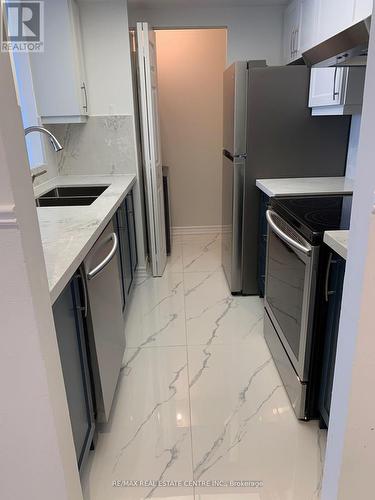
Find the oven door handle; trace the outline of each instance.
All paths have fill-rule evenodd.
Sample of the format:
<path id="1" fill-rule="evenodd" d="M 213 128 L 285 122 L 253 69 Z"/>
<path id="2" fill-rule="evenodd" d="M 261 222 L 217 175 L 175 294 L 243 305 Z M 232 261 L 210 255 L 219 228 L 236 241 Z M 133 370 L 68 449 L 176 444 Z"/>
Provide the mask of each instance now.
<path id="1" fill-rule="evenodd" d="M 267 220 L 270 226 L 277 235 L 285 242 L 303 253 L 307 255 L 311 255 L 311 248 L 303 245 L 285 233 L 278 227 L 276 223 L 271 216 L 276 215 L 272 210 L 267 210 L 266 215 Z"/>

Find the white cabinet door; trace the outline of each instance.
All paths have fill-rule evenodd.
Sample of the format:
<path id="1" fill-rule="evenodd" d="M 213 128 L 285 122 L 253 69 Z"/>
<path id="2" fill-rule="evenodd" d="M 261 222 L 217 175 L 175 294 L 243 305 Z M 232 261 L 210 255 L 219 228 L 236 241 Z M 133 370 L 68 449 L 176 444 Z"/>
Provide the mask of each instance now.
<path id="1" fill-rule="evenodd" d="M 364 67 L 342 67 L 340 68 L 313 68 L 311 73 L 309 105 L 312 109 L 312 115 L 317 116 L 340 115 L 354 115 L 362 112 L 363 95 L 366 71 Z"/>
<path id="2" fill-rule="evenodd" d="M 87 84 L 85 68 L 84 55 L 82 37 L 82 31 L 79 8 L 76 0 L 70 0 L 71 10 L 70 8 L 71 16 L 71 21 L 74 43 L 74 56 L 75 72 L 78 78 L 78 82 L 80 93 L 79 92 L 80 100 L 80 108 L 83 112 L 83 116 L 88 114 L 88 101 Z"/>
<path id="3" fill-rule="evenodd" d="M 323 41 L 338 33 L 353 24 L 355 0 L 319 0 L 318 31 L 318 43 Z"/>
<path id="4" fill-rule="evenodd" d="M 310 90 L 309 101 L 309 107 L 334 106 L 340 105 L 342 102 L 342 98 L 344 91 L 346 68 L 313 68 L 311 71 Z"/>
<path id="5" fill-rule="evenodd" d="M 88 109 L 87 95 L 81 38 L 81 31 L 78 7 L 75 0 L 49 0 L 44 3 L 45 21 L 45 36 L 44 53 L 30 53 L 30 59 L 35 93 L 38 111 L 43 123 L 70 123 L 86 121 Z"/>
<path id="6" fill-rule="evenodd" d="M 317 0 L 301 0 L 301 19 L 300 42 L 300 48 L 301 52 L 311 48 L 316 44 L 317 38 L 317 31 L 318 9 L 319 5 Z"/>
<path id="7" fill-rule="evenodd" d="M 354 21 L 356 23 L 372 15 L 373 7 L 373 0 L 356 0 L 355 6 Z"/>
<path id="8" fill-rule="evenodd" d="M 283 49 L 284 55 L 284 60 L 286 64 L 300 57 L 300 34 L 301 12 L 301 0 L 293 0 L 286 9 L 284 15 Z"/>

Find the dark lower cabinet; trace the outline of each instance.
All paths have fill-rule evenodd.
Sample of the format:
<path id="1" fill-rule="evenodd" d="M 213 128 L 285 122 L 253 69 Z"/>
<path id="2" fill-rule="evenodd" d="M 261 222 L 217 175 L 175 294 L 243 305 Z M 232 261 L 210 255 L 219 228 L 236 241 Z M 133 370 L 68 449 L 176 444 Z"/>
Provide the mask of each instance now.
<path id="1" fill-rule="evenodd" d="M 122 275 L 122 280 L 124 292 L 124 307 L 126 302 L 126 299 L 129 294 L 133 279 L 132 267 L 131 258 L 131 250 L 130 241 L 128 220 L 126 208 L 126 199 L 118 210 L 116 215 L 117 219 L 118 232 L 120 247 L 120 252 Z"/>
<path id="2" fill-rule="evenodd" d="M 115 227 L 119 241 L 120 253 L 119 251 L 120 269 L 120 275 L 122 286 L 122 291 L 123 311 L 125 310 L 134 280 L 137 263 L 136 236 L 133 200 L 133 196 L 131 191 L 127 196 L 117 212 L 115 218 Z"/>
<path id="3" fill-rule="evenodd" d="M 113 223 L 119 242 L 119 251 L 117 252 L 118 266 L 118 270 L 120 279 L 121 287 L 121 294 L 122 310 L 124 313 L 126 303 L 126 299 L 124 283 L 123 281 L 124 273 L 123 269 L 124 265 L 122 257 L 123 253 L 121 247 L 121 237 L 120 232 L 121 234 L 122 229 L 120 229 L 120 219 L 119 208 L 113 219 Z"/>
<path id="4" fill-rule="evenodd" d="M 261 192 L 260 202 L 259 219 L 259 230 L 258 253 L 258 277 L 259 295 L 264 298 L 265 292 L 265 282 L 266 266 L 267 244 L 267 240 L 268 226 L 266 218 L 266 213 L 269 202 L 269 197 L 265 193 Z"/>
<path id="5" fill-rule="evenodd" d="M 70 417 L 78 466 L 80 470 L 90 449 L 93 440 L 95 429 L 91 382 L 90 377 L 87 352 L 87 346 L 82 311 L 86 308 L 81 299 L 80 280 L 78 274 L 69 283 L 54 304 L 53 312 L 59 350 Z"/>
<path id="6" fill-rule="evenodd" d="M 135 217 L 134 213 L 134 209 L 133 192 L 131 192 L 126 198 L 126 208 L 128 219 L 129 237 L 130 241 L 131 259 L 132 265 L 133 275 L 134 277 L 136 269 L 138 262 L 137 249 L 136 240 Z"/>
<path id="7" fill-rule="evenodd" d="M 78 466 L 81 470 L 94 439 L 95 431 L 95 399 L 89 362 L 87 332 L 84 317 L 84 312 L 88 307 L 83 278 L 78 271 L 53 305 L 53 312 L 58 344 L 74 442 Z M 124 312 L 130 295 L 137 265 L 136 235 L 133 200 L 133 195 L 131 191 L 127 196 L 115 215 L 114 220 L 115 229 L 119 240 L 119 249 L 118 253 L 123 312 Z"/>
<path id="8" fill-rule="evenodd" d="M 327 273 L 327 284 L 325 292 L 325 299 L 327 303 L 327 310 L 326 319 L 324 327 L 324 345 L 322 371 L 319 399 L 319 408 L 322 420 L 328 426 L 329 420 L 334 374 L 337 345 L 340 317 L 341 311 L 342 295 L 345 273 L 346 261 L 334 252 L 330 252 L 329 257 Z"/>

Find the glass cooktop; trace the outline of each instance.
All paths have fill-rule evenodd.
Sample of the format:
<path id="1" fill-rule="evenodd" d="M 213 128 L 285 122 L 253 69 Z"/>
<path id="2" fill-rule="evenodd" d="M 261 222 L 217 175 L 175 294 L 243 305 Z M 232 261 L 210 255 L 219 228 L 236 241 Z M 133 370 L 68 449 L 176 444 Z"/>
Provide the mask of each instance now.
<path id="1" fill-rule="evenodd" d="M 308 241 L 314 244 L 318 244 L 322 241 L 324 232 L 328 230 L 340 230 L 349 229 L 352 203 L 352 195 L 342 195 L 340 196 L 321 196 L 274 198 L 271 201 L 271 207 L 293 227 L 299 231 Z"/>

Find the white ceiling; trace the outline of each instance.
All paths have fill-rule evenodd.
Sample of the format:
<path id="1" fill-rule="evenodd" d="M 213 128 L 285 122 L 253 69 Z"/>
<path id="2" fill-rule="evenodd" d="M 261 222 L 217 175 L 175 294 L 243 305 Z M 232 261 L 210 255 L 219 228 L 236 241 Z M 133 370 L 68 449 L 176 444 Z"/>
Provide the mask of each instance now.
<path id="1" fill-rule="evenodd" d="M 128 0 L 128 4 L 134 7 L 145 8 L 153 8 L 177 6 L 184 7 L 214 7 L 218 6 L 223 7 L 239 6 L 270 5 L 286 5 L 290 0 Z"/>

